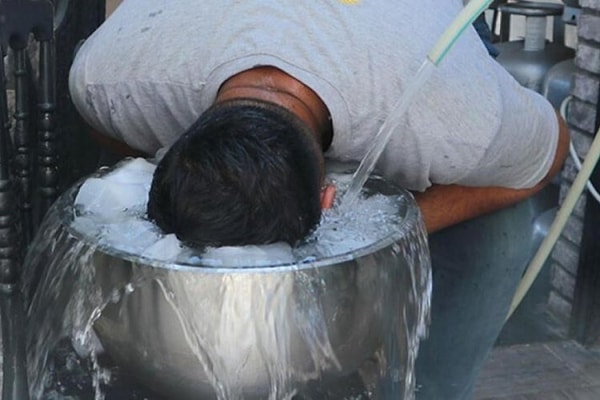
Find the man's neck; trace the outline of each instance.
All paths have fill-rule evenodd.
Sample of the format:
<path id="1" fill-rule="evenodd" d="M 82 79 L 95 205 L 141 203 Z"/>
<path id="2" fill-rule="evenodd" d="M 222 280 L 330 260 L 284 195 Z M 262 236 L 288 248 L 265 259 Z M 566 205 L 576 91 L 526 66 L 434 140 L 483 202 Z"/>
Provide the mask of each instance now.
<path id="1" fill-rule="evenodd" d="M 251 98 L 274 103 L 285 108 L 297 116 L 311 129 L 317 141 L 322 147 L 326 147 L 330 143 L 332 130 L 328 111 L 326 106 L 315 92 L 301 82 L 275 67 L 259 67 L 244 71 L 231 77 L 220 88 L 215 103 L 238 98 Z"/>

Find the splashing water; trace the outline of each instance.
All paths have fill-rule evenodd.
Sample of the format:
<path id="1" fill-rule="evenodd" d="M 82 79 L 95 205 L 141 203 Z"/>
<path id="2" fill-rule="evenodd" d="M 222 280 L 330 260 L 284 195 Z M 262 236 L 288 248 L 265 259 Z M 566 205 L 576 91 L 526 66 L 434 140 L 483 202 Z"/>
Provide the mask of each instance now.
<path id="1" fill-rule="evenodd" d="M 275 257 L 252 268 L 222 268 L 233 263 L 216 252 L 207 259 L 150 228 L 151 241 L 130 228 L 144 224 L 123 221 L 123 215 L 144 220 L 135 204 L 126 205 L 127 210 L 97 217 L 73 207 L 77 187 L 64 195 L 49 212 L 27 256 L 23 289 L 27 307 L 27 349 L 32 399 L 161 399 L 160 395 L 140 385 L 125 384 L 133 376 L 169 398 L 215 398 L 219 400 L 259 399 L 412 399 L 414 389 L 413 366 L 420 338 L 426 333 L 431 285 L 426 235 L 419 218 L 411 225 L 405 222 L 418 209 L 409 207 L 408 197 L 387 191 L 384 181 L 371 178 L 355 213 L 332 211 L 324 216 L 322 224 L 303 246 L 294 249 L 276 248 Z M 257 259 L 271 256 L 270 248 L 245 249 L 233 257 L 234 265 L 250 253 Z M 330 175 L 343 189 L 349 181 L 349 174 Z M 57 353 L 67 348 L 67 362 L 61 364 Z M 179 386 L 189 386 L 189 391 L 168 383 L 174 373 Z"/>
<path id="2" fill-rule="evenodd" d="M 369 176 L 373 171 L 392 134 L 399 128 L 405 113 L 416 95 L 430 76 L 435 66 L 427 57 L 415 75 L 414 79 L 410 80 L 407 85 L 401 96 L 392 108 L 379 130 L 366 154 L 361 161 L 353 176 L 351 184 L 342 199 L 339 205 L 342 208 L 352 208 Z"/>

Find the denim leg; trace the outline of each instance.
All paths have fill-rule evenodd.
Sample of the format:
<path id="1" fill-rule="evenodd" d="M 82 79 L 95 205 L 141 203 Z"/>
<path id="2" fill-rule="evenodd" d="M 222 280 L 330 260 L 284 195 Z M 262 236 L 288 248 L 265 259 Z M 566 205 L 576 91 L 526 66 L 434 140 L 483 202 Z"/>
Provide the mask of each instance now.
<path id="1" fill-rule="evenodd" d="M 473 26 L 487 49 L 489 54 L 495 59 L 499 54 L 499 50 L 492 44 L 492 36 L 491 31 L 485 19 L 485 14 L 483 13 L 473 22 Z"/>
<path id="2" fill-rule="evenodd" d="M 530 240 L 532 220 L 528 202 L 449 228 L 430 237 L 433 273 L 432 320 L 428 339 L 421 343 L 416 366 L 417 400 L 465 400 L 471 397 L 476 379 L 503 326 L 515 290 L 532 253 Z"/>

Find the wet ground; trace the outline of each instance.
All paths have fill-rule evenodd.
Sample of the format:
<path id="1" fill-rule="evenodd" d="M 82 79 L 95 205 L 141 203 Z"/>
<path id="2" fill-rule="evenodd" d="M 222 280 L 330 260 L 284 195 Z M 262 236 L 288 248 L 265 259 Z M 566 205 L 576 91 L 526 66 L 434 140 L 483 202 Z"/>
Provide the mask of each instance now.
<path id="1" fill-rule="evenodd" d="M 587 349 L 572 341 L 551 342 L 497 347 L 493 352 L 479 380 L 474 400 L 600 400 L 600 349 Z"/>
<path id="2" fill-rule="evenodd" d="M 489 359 L 480 376 L 473 400 L 600 400 L 600 348 L 586 348 L 564 336 L 562 327 L 547 312 L 547 301 L 550 285 L 550 268 L 544 268 L 518 309 L 506 324 Z"/>

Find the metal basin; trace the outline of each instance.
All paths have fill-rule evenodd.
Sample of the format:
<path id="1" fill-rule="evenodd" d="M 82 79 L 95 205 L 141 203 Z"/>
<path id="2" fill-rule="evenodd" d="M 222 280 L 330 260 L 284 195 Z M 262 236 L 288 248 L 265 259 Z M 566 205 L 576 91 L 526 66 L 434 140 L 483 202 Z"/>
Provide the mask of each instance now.
<path id="1" fill-rule="evenodd" d="M 334 257 L 297 264 L 242 268 L 162 263 L 102 246 L 83 232 L 75 231 L 71 225 L 73 214 L 71 205 L 78 188 L 73 188 L 59 199 L 62 226 L 76 241 L 89 243 L 94 252 L 84 262 L 93 273 L 95 285 L 109 298 L 95 322 L 94 328 L 104 348 L 116 362 L 146 385 L 169 398 L 186 399 L 237 398 L 252 399 L 281 398 L 297 391 L 310 381 L 322 381 L 356 372 L 368 360 L 385 356 L 387 349 L 393 349 L 393 359 L 381 368 L 411 365 L 414 360 L 414 341 L 424 316 L 415 304 L 429 289 L 429 259 L 419 211 L 410 194 L 374 179 L 368 185 L 374 192 L 403 194 L 398 211 L 403 220 L 401 228 L 367 247 Z"/>

